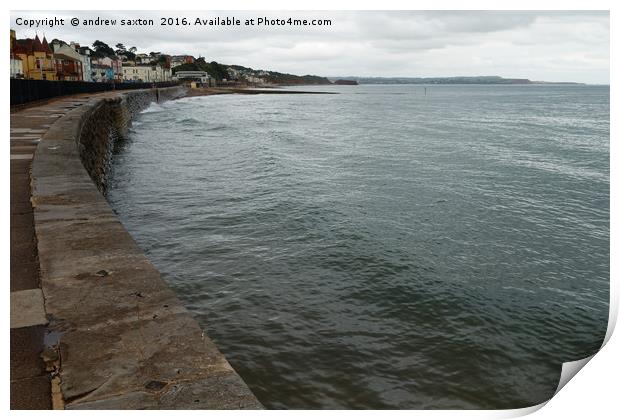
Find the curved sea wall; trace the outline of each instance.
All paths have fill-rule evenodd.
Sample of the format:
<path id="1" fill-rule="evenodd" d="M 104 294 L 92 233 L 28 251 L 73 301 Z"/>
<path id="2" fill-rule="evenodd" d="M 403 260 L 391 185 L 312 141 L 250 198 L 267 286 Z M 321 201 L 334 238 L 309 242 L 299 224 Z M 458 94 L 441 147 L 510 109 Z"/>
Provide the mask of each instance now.
<path id="1" fill-rule="evenodd" d="M 77 144 L 79 154 L 82 160 L 83 165 L 99 189 L 105 192 L 111 159 L 115 144 L 125 138 L 132 118 L 138 113 L 150 105 L 154 101 L 158 102 L 177 98 L 185 94 L 185 88 L 177 87 L 173 88 L 156 89 L 136 91 L 111 97 L 96 101 L 92 104 L 87 104 L 88 109 L 83 112 Z"/>
<path id="2" fill-rule="evenodd" d="M 124 228 L 103 196 L 111 157 L 115 142 L 124 137 L 132 116 L 153 102 L 176 98 L 184 94 L 183 88 L 175 87 L 98 95 L 65 115 L 52 125 L 37 147 L 32 166 L 32 198 L 42 286 L 48 320 L 48 350 L 43 355 L 62 399 L 59 405 L 69 409 L 192 409 L 262 408 L 250 390 L 199 326 Z"/>

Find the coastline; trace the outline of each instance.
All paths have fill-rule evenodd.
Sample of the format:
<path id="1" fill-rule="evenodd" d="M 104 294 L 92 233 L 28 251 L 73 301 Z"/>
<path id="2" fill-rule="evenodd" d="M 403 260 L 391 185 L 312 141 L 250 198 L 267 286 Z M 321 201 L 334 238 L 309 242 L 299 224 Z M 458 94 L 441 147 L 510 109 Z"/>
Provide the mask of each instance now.
<path id="1" fill-rule="evenodd" d="M 31 196 L 45 315 L 47 319 L 44 354 L 47 370 L 52 378 L 51 389 L 53 408 L 79 409 L 261 409 L 261 404 L 207 336 L 124 228 L 103 196 L 109 162 L 115 141 L 123 138 L 132 117 L 153 102 L 176 99 L 183 96 L 184 88 L 176 87 L 111 93 L 92 96 L 56 120 L 42 136 L 32 159 Z M 58 107 L 76 100 L 69 97 L 52 102 Z"/>

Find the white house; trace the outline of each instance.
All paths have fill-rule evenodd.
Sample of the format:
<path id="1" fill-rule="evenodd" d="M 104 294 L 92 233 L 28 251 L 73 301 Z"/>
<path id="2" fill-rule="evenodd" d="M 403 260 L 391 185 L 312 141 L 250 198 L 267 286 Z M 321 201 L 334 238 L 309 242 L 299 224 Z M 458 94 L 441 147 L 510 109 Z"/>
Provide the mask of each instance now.
<path id="1" fill-rule="evenodd" d="M 227 72 L 231 77 L 234 80 L 238 79 L 242 74 L 240 71 L 231 67 L 227 67 Z"/>
<path id="2" fill-rule="evenodd" d="M 259 84 L 265 84 L 266 82 L 266 80 L 262 78 L 254 76 L 254 75 L 247 74 L 243 76 L 247 81 L 248 83 Z"/>
<path id="3" fill-rule="evenodd" d="M 199 82 L 204 85 L 211 86 L 215 86 L 215 79 L 210 76 L 207 72 L 203 71 L 177 71 L 173 79 L 176 80 L 195 81 Z"/>
<path id="4" fill-rule="evenodd" d="M 164 68 L 159 65 L 154 66 L 148 65 L 137 65 L 135 66 L 124 66 L 122 69 L 123 73 L 122 77 L 123 81 L 136 82 L 145 82 L 150 83 L 171 81 L 171 70 Z"/>
<path id="5" fill-rule="evenodd" d="M 10 77 L 13 78 L 23 77 L 23 64 L 22 59 L 17 56 L 13 56 L 15 55 L 11 54 L 10 61 Z"/>
<path id="6" fill-rule="evenodd" d="M 193 56 L 185 55 L 178 55 L 176 56 L 172 56 L 171 59 L 171 67 L 176 67 L 183 64 L 189 63 L 193 63 L 195 60 Z"/>
<path id="7" fill-rule="evenodd" d="M 82 62 L 84 78 L 84 81 L 92 81 L 92 77 L 91 75 L 92 71 L 91 66 L 90 48 L 86 47 L 82 47 L 78 44 L 71 42 L 70 46 L 75 49 L 78 53 Z"/>
<path id="8" fill-rule="evenodd" d="M 136 64 L 148 64 L 152 60 L 150 56 L 146 54 L 142 53 L 138 54 L 137 53 L 135 60 Z"/>

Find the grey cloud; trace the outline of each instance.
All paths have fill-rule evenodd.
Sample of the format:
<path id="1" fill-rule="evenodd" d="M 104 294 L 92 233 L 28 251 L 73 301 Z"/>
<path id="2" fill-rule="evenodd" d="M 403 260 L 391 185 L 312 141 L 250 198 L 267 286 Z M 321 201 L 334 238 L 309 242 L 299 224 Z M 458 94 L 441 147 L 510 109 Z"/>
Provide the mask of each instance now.
<path id="1" fill-rule="evenodd" d="M 89 45 L 98 38 L 112 45 L 121 42 L 128 46 L 136 46 L 141 52 L 160 51 L 172 54 L 186 53 L 226 63 L 296 73 L 330 75 L 420 76 L 498 74 L 507 77 L 526 77 L 538 80 L 566 81 L 570 80 L 597 83 L 609 83 L 609 14 L 605 12 L 559 11 L 362 11 L 358 12 L 284 11 L 86 11 L 38 12 L 28 11 L 11 13 L 11 27 L 17 30 L 19 37 L 33 36 L 35 30 L 15 26 L 15 17 L 41 18 L 51 16 L 89 18 L 153 18 L 158 23 L 159 17 L 188 17 L 191 21 L 197 17 L 233 16 L 243 19 L 262 16 L 275 17 L 331 18 L 333 24 L 328 27 L 175 27 L 103 28 L 65 27 L 38 29 L 37 33 Z"/>

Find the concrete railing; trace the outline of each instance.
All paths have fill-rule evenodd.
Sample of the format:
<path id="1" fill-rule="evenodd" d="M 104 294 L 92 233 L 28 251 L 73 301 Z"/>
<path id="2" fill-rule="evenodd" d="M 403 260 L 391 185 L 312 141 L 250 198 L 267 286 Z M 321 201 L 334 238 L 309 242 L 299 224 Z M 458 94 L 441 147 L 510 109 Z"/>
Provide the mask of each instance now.
<path id="1" fill-rule="evenodd" d="M 50 350 L 45 353 L 48 366 L 58 376 L 65 409 L 186 409 L 263 408 L 259 402 L 165 282 L 122 225 L 99 190 L 104 188 L 113 142 L 122 136 L 132 115 L 159 97 L 160 101 L 182 95 L 182 88 L 173 88 L 109 94 L 107 98 L 95 98 L 71 111 L 52 125 L 39 144 L 33 161 L 32 174 L 32 198 L 42 285 L 48 319 Z"/>

